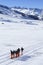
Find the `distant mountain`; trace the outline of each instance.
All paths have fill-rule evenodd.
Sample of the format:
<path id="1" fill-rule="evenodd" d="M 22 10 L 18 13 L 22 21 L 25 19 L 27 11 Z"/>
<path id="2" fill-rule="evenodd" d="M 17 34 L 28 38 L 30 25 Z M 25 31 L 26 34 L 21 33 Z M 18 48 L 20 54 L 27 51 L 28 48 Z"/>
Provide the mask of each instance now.
<path id="1" fill-rule="evenodd" d="M 43 17 L 43 9 L 33 8 L 28 8 L 30 9 L 18 7 L 10 7 L 2 5 L 0 5 L 0 14 L 7 15 L 11 16 L 15 18 L 16 17 L 17 18 L 28 19 L 37 20 L 41 19 L 42 21 Z"/>
<path id="2" fill-rule="evenodd" d="M 0 5 L 0 14 L 11 15 L 12 14 L 12 10 L 8 7 L 6 6 Z"/>

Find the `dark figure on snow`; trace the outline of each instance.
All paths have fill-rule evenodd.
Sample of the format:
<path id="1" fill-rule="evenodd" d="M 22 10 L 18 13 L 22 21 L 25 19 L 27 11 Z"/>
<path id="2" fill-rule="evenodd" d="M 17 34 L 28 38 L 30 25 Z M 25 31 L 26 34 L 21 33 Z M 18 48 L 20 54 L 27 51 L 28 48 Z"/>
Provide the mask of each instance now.
<path id="1" fill-rule="evenodd" d="M 18 48 L 16 52 L 16 58 L 20 56 L 20 48 Z"/>
<path id="2" fill-rule="evenodd" d="M 14 51 L 10 50 L 11 52 L 10 58 L 12 58 L 10 59 L 16 58 L 20 56 L 20 49 L 21 51 L 21 55 L 23 55 L 23 52 L 24 48 L 22 46 L 21 50 L 19 47 L 17 50 L 12 50 Z"/>
<path id="3" fill-rule="evenodd" d="M 21 55 L 23 55 L 23 52 L 24 48 L 22 46 L 21 48 Z"/>
<path id="4" fill-rule="evenodd" d="M 11 59 L 15 58 L 15 51 L 10 50 L 11 52 L 11 56 L 10 54 L 11 58 Z"/>

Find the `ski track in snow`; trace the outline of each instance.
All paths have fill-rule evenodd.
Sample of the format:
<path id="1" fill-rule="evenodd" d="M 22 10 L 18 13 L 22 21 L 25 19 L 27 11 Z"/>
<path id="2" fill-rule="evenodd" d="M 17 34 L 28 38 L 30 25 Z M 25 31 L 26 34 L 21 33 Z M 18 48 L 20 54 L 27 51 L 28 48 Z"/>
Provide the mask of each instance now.
<path id="1" fill-rule="evenodd" d="M 8 53 L 7 51 L 6 53 L 5 53 L 1 55 L 0 56 L 1 57 L 2 57 L 9 54 Z"/>
<path id="2" fill-rule="evenodd" d="M 39 49 L 43 48 L 42 44 L 40 47 L 40 43 L 34 45 L 32 46 L 24 48 L 27 50 L 25 50 L 23 55 L 20 57 L 14 59 L 10 59 L 9 56 L 5 55 L 7 54 L 4 55 L 3 53 L 2 58 L 0 58 L 0 64 L 2 65 L 3 64 L 8 65 L 14 62 L 19 59 L 28 54 L 29 55 L 35 52 Z M 5 57 L 3 56 L 7 56 Z M 8 52 L 8 54 L 9 54 L 9 53 Z"/>
<path id="3" fill-rule="evenodd" d="M 1 55 L 0 55 L 0 65 L 9 65 L 15 62 L 16 60 L 21 60 L 23 57 L 28 55 L 28 56 L 31 56 L 31 54 L 33 54 L 37 52 L 37 50 L 43 49 L 43 42 L 42 43 L 40 42 L 40 43 L 37 43 L 38 38 L 37 40 L 35 38 L 36 42 L 35 42 L 36 44 L 24 47 L 24 52 L 23 55 L 17 58 L 14 58 L 14 59 L 10 59 L 10 52 L 9 51 L 5 53 L 4 53 L 3 54 L 1 53 Z M 34 30 L 32 30 L 33 32 Z M 3 30 L 3 27 L 2 30 Z M 12 47 L 13 48 L 14 46 Z M 14 34 L 12 33 L 12 34 Z M 6 28 L 6 27 L 5 27 Z M 9 28 L 8 28 L 9 29 Z M 18 28 L 17 29 L 18 29 Z M 5 29 L 6 30 L 6 29 Z M 24 29 L 23 29 L 24 30 Z M 39 30 L 38 31 L 39 31 Z M 30 31 L 31 32 L 31 31 Z M 42 31 L 41 31 L 42 32 Z M 2 33 L 3 34 L 3 33 Z M 42 37 L 43 38 L 43 37 Z M 40 40 L 40 39 L 39 39 Z M 9 47 L 8 47 L 9 48 Z M 1 50 L 0 51 L 1 51 Z M 29 59 L 30 59 L 30 58 Z"/>
<path id="4" fill-rule="evenodd" d="M 14 62 L 19 59 L 28 54 L 28 55 L 29 55 L 35 52 L 39 49 L 43 48 L 43 47 L 38 47 L 40 48 L 35 48 L 29 51 L 27 50 L 28 51 L 24 53 L 24 55 L 18 58 L 13 60 L 14 61 L 11 61 L 4 65 L 8 65 Z M 30 53 L 28 53 L 28 52 L 29 52 Z"/>

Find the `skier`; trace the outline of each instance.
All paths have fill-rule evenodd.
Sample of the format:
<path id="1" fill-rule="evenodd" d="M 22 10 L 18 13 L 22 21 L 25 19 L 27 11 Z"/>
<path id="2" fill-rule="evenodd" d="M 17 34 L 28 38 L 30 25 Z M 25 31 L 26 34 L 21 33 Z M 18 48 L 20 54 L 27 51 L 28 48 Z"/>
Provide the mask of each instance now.
<path id="1" fill-rule="evenodd" d="M 20 49 L 18 48 L 16 52 L 16 58 L 20 56 Z"/>
<path id="2" fill-rule="evenodd" d="M 24 48 L 22 46 L 21 48 L 21 55 L 23 55 L 23 52 Z"/>
<path id="3" fill-rule="evenodd" d="M 18 50 L 18 58 L 20 55 L 20 48 L 16 49 Z"/>
<path id="4" fill-rule="evenodd" d="M 13 50 L 14 51 L 10 50 L 11 52 L 11 56 L 10 54 L 11 58 L 11 59 L 15 58 L 15 51 Z"/>

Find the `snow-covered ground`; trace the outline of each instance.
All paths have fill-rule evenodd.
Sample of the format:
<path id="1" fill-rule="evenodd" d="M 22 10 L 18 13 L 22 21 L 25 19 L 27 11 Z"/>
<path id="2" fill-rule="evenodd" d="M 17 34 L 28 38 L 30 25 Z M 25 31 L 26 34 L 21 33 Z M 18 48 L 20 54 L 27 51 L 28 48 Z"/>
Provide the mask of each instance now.
<path id="1" fill-rule="evenodd" d="M 28 24 L 24 23 L 19 22 L 21 23 L 6 22 L 2 22 L 4 23 L 3 25 L 1 20 L 0 23 L 0 65 L 43 65 L 43 21 L 32 21 L 31 19 L 31 23 L 29 22 Z M 24 47 L 24 51 L 23 55 L 18 58 L 10 59 L 10 50 L 13 49 L 11 50 L 15 49 L 14 50 L 18 48 L 22 48 L 20 47 Z M 26 21 L 24 20 L 23 20 L 24 22 Z M 21 20 L 21 19 L 20 18 L 20 20 Z M 18 20 L 17 19 L 17 21 L 18 21 Z"/>

